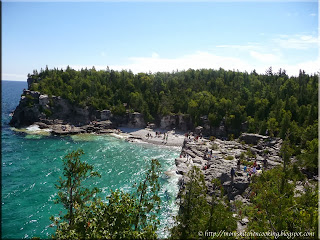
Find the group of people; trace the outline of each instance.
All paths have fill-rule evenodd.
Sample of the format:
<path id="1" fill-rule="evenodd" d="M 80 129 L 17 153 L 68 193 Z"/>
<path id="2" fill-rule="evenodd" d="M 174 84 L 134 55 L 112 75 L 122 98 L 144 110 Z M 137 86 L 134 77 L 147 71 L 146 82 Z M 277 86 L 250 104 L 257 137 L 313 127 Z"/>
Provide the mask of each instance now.
<path id="1" fill-rule="evenodd" d="M 168 137 L 169 133 L 163 133 L 163 139 L 165 142 L 168 141 Z M 155 133 L 155 135 L 156 133 L 155 138 L 160 138 L 161 136 L 161 132 L 156 131 Z M 152 134 L 151 133 L 147 133 L 146 136 L 147 139 L 152 138 L 153 138 Z"/>
<path id="2" fill-rule="evenodd" d="M 258 162 L 255 160 L 251 167 L 244 166 L 243 170 L 247 175 L 247 177 L 251 177 L 254 173 L 255 174 L 259 173 L 258 174 L 262 172 L 262 169 L 260 165 L 256 163 Z M 231 182 L 232 184 L 234 179 L 235 173 L 235 172 L 234 168 L 231 168 Z M 240 158 L 237 163 L 237 169 L 239 172 L 241 163 Z M 264 168 L 265 170 L 267 167 L 267 160 L 265 159 L 263 160 Z"/>
<path id="3" fill-rule="evenodd" d="M 195 137 L 192 139 L 197 142 L 198 140 L 203 138 L 202 133 L 201 133 L 198 135 L 191 133 L 193 132 L 189 132 L 185 134 L 185 137 L 189 140 L 191 140 L 191 136 Z"/>
<path id="4" fill-rule="evenodd" d="M 148 139 L 153 137 L 151 133 L 147 133 L 146 137 L 148 138 Z"/>

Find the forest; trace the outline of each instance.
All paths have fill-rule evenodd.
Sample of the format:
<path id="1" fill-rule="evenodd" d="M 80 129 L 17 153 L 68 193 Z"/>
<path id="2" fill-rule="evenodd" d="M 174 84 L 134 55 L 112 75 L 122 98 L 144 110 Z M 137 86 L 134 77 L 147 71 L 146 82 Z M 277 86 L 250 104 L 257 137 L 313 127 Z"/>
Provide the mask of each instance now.
<path id="1" fill-rule="evenodd" d="M 171 114 L 189 114 L 195 127 L 202 124 L 202 117 L 206 116 L 212 127 L 218 127 L 222 120 L 227 128 L 239 129 L 242 123 L 248 123 L 248 132 L 253 133 L 267 134 L 273 137 L 279 137 L 283 139 L 288 135 L 294 154 L 300 159 L 301 165 L 316 174 L 318 166 L 318 75 L 308 75 L 301 69 L 298 76 L 288 76 L 282 68 L 275 72 L 269 67 L 264 74 L 257 74 L 254 69 L 251 73 L 219 69 L 208 69 L 167 72 L 133 74 L 130 70 L 115 71 L 109 69 L 97 71 L 94 67 L 77 71 L 68 66 L 65 70 L 56 68 L 35 70 L 27 76 L 33 80 L 29 90 L 39 91 L 44 94 L 60 96 L 81 107 L 89 106 L 97 110 L 110 109 L 115 115 L 121 115 L 128 111 L 142 112 L 147 122 L 153 122 L 159 116 Z"/>

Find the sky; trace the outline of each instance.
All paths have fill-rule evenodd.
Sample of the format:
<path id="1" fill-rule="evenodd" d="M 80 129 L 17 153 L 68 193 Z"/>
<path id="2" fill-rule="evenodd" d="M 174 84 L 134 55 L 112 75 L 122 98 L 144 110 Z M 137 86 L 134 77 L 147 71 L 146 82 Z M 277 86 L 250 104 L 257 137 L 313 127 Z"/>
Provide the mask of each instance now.
<path id="1" fill-rule="evenodd" d="M 255 69 L 259 73 L 263 73 L 271 66 L 275 73 L 281 68 L 286 70 L 289 75 L 298 75 L 300 68 L 311 75 L 320 71 L 319 44 L 319 10 L 318 1 L 229 1 L 154 1 L 98 1 L 94 2 L 76 1 L 69 2 L 57 1 L 53 2 L 43 1 L 28 2 L 23 0 L 15 1 L 3 0 L 2 5 L 2 79 L 26 81 L 27 74 L 44 67 L 64 69 L 68 66 L 77 69 L 94 67 L 98 70 L 108 68 L 116 70 L 129 69 L 135 73 L 144 72 L 172 71 L 205 68 L 246 71 L 250 73 Z"/>

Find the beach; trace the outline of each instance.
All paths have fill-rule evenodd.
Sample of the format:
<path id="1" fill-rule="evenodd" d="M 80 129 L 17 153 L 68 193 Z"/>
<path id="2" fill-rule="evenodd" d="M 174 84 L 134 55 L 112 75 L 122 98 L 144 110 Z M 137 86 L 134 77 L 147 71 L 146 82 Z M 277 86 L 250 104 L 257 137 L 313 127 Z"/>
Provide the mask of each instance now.
<path id="1" fill-rule="evenodd" d="M 183 132 L 172 130 L 168 131 L 163 129 L 138 128 L 132 128 L 120 127 L 119 129 L 121 132 L 114 134 L 125 138 L 128 141 L 133 142 L 140 141 L 144 142 L 158 145 L 169 146 L 182 147 L 183 143 L 185 137 Z M 164 139 L 164 135 L 165 133 L 166 137 Z M 160 134 L 155 134 L 158 132 Z"/>

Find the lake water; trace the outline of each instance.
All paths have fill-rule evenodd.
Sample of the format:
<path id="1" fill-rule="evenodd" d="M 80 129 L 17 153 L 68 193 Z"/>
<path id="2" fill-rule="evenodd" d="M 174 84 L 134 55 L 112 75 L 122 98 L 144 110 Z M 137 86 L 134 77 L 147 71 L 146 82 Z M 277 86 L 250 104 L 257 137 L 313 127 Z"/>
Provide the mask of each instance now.
<path id="1" fill-rule="evenodd" d="M 10 120 L 10 114 L 18 104 L 23 88 L 27 88 L 27 82 L 2 81 L 2 206 L 2 238 L 12 238 L 16 239 L 36 237 L 49 238 L 55 229 L 48 226 L 51 224 L 49 217 L 53 215 L 57 216 L 62 209 L 60 205 L 54 204 L 53 200 L 56 196 L 57 190 L 54 185 L 62 174 L 62 159 L 67 153 L 80 148 L 86 153 L 81 158 L 94 166 L 94 170 L 98 171 L 103 176 L 88 184 L 102 189 L 102 196 L 108 195 L 111 189 L 119 189 L 129 192 L 133 191 L 132 185 L 142 180 L 152 158 L 159 159 L 163 171 L 175 171 L 174 159 L 179 156 L 181 148 L 170 148 L 141 143 L 130 143 L 115 137 L 104 135 L 99 136 L 90 134 L 62 137 L 44 136 L 13 131 L 8 124 Z M 179 178 L 175 175 L 168 177 L 163 173 L 160 177 L 161 189 L 160 195 L 162 200 L 160 222 L 159 237 L 166 237 L 168 233 L 167 228 L 173 223 L 173 217 L 177 212 L 177 206 L 175 200 L 178 189 L 177 182 Z"/>

